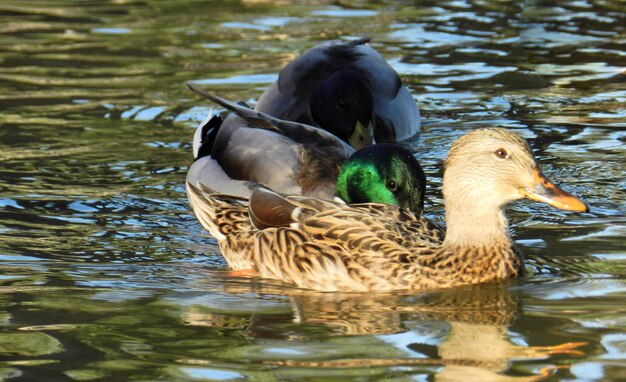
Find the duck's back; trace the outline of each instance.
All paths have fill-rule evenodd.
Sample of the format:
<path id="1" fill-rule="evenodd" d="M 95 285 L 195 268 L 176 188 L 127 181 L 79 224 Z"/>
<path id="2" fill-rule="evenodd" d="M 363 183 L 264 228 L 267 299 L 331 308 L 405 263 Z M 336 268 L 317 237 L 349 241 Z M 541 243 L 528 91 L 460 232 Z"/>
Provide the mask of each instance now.
<path id="1" fill-rule="evenodd" d="M 328 199 L 334 197 L 334 185 L 341 165 L 345 159 L 344 153 L 302 145 L 279 133 L 249 126 L 244 120 L 234 114 L 230 114 L 219 129 L 210 155 L 199 159 L 191 167 L 187 178 L 193 185 L 197 181 L 213 189 L 234 195 L 244 196 L 249 195 L 249 183 L 262 184 L 283 193 L 314 196 Z"/>
<path id="2" fill-rule="evenodd" d="M 341 165 L 355 151 L 352 147 L 324 130 L 294 122 L 280 120 L 242 105 L 228 101 L 189 85 L 193 91 L 210 99 L 231 111 L 221 124 L 215 123 L 209 132 L 204 131 L 204 126 L 199 127 L 202 142 L 198 151 L 202 151 L 205 156 L 196 159 L 187 175 L 187 181 L 193 185 L 200 183 L 216 191 L 245 198 L 249 197 L 251 190 L 258 184 L 262 184 L 279 192 L 287 194 L 305 195 L 329 199 L 334 198 L 336 181 Z"/>

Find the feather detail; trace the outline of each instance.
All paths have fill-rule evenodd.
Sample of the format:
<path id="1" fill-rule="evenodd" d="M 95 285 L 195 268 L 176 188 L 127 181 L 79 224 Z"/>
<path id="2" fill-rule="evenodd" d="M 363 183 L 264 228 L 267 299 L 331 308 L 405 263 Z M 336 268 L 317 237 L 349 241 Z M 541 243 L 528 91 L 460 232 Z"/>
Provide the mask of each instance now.
<path id="1" fill-rule="evenodd" d="M 440 228 L 395 206 L 382 204 L 365 204 L 353 206 L 306 197 L 285 197 L 260 187 L 254 191 L 248 208 L 237 198 L 213 193 L 205 187 L 188 185 L 193 207 L 200 221 L 218 240 L 221 249 L 229 264 L 245 264 L 256 271 L 261 277 L 277 279 L 304 288 L 328 291 L 353 291 L 439 288 L 512 277 L 519 273 L 521 262 L 515 251 L 504 242 L 502 248 L 452 250 L 441 245 L 443 234 Z M 417 232 L 423 239 L 410 239 Z"/>

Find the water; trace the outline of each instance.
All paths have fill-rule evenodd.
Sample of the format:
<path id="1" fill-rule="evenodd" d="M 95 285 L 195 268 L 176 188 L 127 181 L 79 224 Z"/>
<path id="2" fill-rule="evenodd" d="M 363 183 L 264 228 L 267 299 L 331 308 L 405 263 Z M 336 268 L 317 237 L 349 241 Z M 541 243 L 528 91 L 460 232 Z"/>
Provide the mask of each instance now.
<path id="1" fill-rule="evenodd" d="M 626 380 L 626 284 L 624 146 L 626 139 L 626 3 L 619 1 L 529 1 L 369 2 L 161 1 L 4 1 L 0 5 L 0 273 L 0 379 L 61 381 L 122 380 L 472 380 L 517 379 Z M 529 139 L 547 175 L 590 204 L 591 214 L 573 214 L 522 201 L 508 208 L 515 237 L 528 256 L 529 276 L 506 285 L 469 287 L 447 291 L 384 295 L 346 295 L 305 292 L 271 282 L 230 277 L 213 239 L 203 231 L 188 209 L 183 184 L 191 156 L 190 141 L 196 124 L 213 106 L 187 91 L 183 83 L 191 80 L 225 97 L 253 102 L 282 66 L 307 47 L 329 39 L 367 35 L 401 75 L 417 99 L 423 115 L 423 133 L 413 146 L 429 177 L 427 215 L 438 220 L 442 212 L 440 164 L 452 140 L 472 129 L 487 126 L 507 126 Z"/>

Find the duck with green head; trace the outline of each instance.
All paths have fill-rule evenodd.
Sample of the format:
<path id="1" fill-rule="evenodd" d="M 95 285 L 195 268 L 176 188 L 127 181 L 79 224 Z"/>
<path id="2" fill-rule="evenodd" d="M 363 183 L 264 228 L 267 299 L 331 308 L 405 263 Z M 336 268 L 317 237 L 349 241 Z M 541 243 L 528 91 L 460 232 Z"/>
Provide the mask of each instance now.
<path id="1" fill-rule="evenodd" d="M 348 204 L 363 203 L 384 203 L 401 206 L 418 214 L 423 210 L 426 181 L 425 175 L 420 165 L 411 152 L 399 146 L 390 144 L 377 144 L 360 150 L 354 153 L 343 165 L 337 179 L 336 188 L 336 194 Z"/>
<path id="2" fill-rule="evenodd" d="M 260 277 L 275 279 L 303 288 L 325 291 L 372 291 L 421 290 L 497 281 L 516 277 L 523 273 L 523 257 L 509 234 L 504 208 L 510 202 L 525 198 L 548 204 L 561 209 L 579 212 L 589 211 L 586 204 L 558 187 L 545 177 L 525 140 L 507 129 L 494 128 L 471 131 L 453 144 L 444 165 L 443 188 L 447 227 L 444 234 L 426 219 L 394 205 L 370 203 L 352 205 L 302 196 L 283 196 L 264 188 L 255 189 L 247 204 L 202 186 L 187 185 L 191 204 L 199 220 L 217 240 L 230 266 L 236 269 L 251 269 Z"/>
<path id="3" fill-rule="evenodd" d="M 187 182 L 193 185 L 201 184 L 218 192 L 247 199 L 260 184 L 282 194 L 310 196 L 329 200 L 338 196 L 348 203 L 359 203 L 374 202 L 395 204 L 419 214 L 422 210 L 425 185 L 425 176 L 415 157 L 407 150 L 399 146 L 390 144 L 379 144 L 365 147 L 358 151 L 328 132 L 313 126 L 281 120 L 224 99 L 190 86 L 192 90 L 232 111 L 222 123 L 213 118 L 209 123 L 213 130 L 204 129 L 204 124 L 198 128 L 200 139 L 194 141 L 194 153 L 200 153 L 188 171 Z"/>

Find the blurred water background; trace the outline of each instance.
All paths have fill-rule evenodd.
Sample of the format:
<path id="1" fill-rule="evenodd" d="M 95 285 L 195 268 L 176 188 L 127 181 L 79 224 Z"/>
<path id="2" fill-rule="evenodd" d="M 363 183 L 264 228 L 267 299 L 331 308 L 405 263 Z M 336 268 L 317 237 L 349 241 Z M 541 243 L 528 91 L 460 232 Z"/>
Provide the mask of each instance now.
<path id="1" fill-rule="evenodd" d="M 626 184 L 624 176 L 626 129 L 626 2 L 617 0 L 544 1 L 268 1 L 114 0 L 93 2 L 65 0 L 1 1 L 0 12 L 0 380 L 30 381 L 171 380 L 191 381 L 360 380 L 626 380 L 626 336 Z M 573 214 L 522 201 L 508 208 L 515 237 L 528 256 L 528 276 L 511 284 L 409 294 L 349 295 L 305 292 L 271 282 L 230 277 L 215 242 L 199 225 L 188 208 L 183 183 L 190 161 L 193 129 L 213 106 L 190 93 L 183 84 L 190 80 L 226 98 L 253 103 L 282 67 L 306 48 L 330 39 L 347 39 L 368 35 L 414 93 L 423 117 L 422 135 L 410 144 L 428 174 L 427 216 L 441 220 L 441 163 L 452 140 L 473 128 L 505 126 L 528 138 L 548 177 L 589 203 L 591 213 Z"/>

